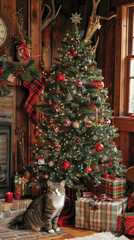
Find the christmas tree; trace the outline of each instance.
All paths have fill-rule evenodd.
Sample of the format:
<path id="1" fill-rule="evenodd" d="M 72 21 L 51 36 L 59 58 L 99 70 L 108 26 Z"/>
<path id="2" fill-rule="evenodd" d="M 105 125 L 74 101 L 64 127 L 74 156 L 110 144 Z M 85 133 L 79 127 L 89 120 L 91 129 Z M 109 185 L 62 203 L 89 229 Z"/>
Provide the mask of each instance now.
<path id="1" fill-rule="evenodd" d="M 96 187 L 99 183 L 98 179 L 102 176 L 112 174 L 121 177 L 123 177 L 125 170 L 125 166 L 119 163 L 122 161 L 121 152 L 117 147 L 113 139 L 117 137 L 118 135 L 117 131 L 118 129 L 111 125 L 112 114 L 113 112 L 110 107 L 110 104 L 106 101 L 108 96 L 108 90 L 104 88 L 102 72 L 97 66 L 95 59 L 95 52 L 91 41 L 84 41 L 83 37 L 83 33 L 79 33 L 78 25 L 81 19 L 78 13 L 72 15 L 72 20 L 74 27 L 73 34 L 67 32 L 64 38 L 60 49 L 58 49 L 59 57 L 55 58 L 55 62 L 52 66 L 50 70 L 46 75 L 45 91 L 43 95 L 44 103 L 39 108 L 39 110 L 42 114 L 42 118 L 35 130 L 35 134 L 40 143 L 35 146 L 31 146 L 31 150 L 33 151 L 33 158 L 31 164 L 33 183 L 43 187 L 47 179 L 58 182 L 65 178 L 66 182 L 66 185 L 73 189 L 84 189 L 85 182 L 90 181 L 91 180 Z"/>

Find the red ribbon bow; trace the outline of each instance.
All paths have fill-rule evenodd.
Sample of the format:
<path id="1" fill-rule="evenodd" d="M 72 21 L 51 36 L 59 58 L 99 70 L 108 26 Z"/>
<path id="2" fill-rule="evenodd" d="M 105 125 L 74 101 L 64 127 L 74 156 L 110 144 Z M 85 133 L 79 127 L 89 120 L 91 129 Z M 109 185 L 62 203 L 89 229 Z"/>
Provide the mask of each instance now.
<path id="1" fill-rule="evenodd" d="M 24 50 L 22 56 L 22 57 L 24 60 L 28 60 L 30 58 L 29 53 L 28 49 L 29 51 L 29 49 L 25 43 L 24 41 L 21 45 L 17 46 L 16 45 L 17 50 Z"/>

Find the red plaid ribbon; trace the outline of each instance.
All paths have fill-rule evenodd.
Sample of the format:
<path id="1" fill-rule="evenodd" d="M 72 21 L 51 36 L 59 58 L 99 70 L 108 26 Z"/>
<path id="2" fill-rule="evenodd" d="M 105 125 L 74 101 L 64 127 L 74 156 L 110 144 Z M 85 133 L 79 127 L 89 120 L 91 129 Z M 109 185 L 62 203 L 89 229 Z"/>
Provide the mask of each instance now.
<path id="1" fill-rule="evenodd" d="M 98 198 L 94 193 L 88 192 L 83 192 L 83 198 L 92 198 L 93 200 L 98 202 L 99 201 L 107 201 L 105 200 L 109 201 L 113 201 L 113 199 L 109 197 L 105 194 L 101 194 Z"/>
<path id="2" fill-rule="evenodd" d="M 94 193 L 90 192 L 83 192 L 83 198 L 92 198 L 93 200 L 94 202 L 95 200 L 95 204 L 92 204 L 92 200 L 91 203 L 91 207 L 95 208 L 94 207 L 97 209 L 97 205 L 96 204 L 100 201 L 112 201 L 113 202 L 118 201 L 122 203 L 122 210 L 123 212 L 123 207 L 124 201 L 121 199 L 113 199 L 106 195 L 105 193 L 100 195 L 98 198 Z"/>

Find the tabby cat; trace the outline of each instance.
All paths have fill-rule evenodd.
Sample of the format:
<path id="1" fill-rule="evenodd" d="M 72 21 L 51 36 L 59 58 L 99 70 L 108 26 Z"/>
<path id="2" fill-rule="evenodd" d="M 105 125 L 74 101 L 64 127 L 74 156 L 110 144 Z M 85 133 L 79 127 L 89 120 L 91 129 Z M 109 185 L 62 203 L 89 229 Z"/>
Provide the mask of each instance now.
<path id="1" fill-rule="evenodd" d="M 39 196 L 40 197 L 35 198 L 24 213 L 22 221 L 15 221 L 10 224 L 10 228 L 13 228 L 26 229 L 30 228 L 37 231 L 44 230 L 50 233 L 54 233 L 56 231 L 60 231 L 60 229 L 57 225 L 59 215 L 64 205 L 65 197 L 65 182 L 64 180 L 59 183 L 52 183 L 49 179 L 47 182 L 48 190 L 47 188 L 47 193 Z"/>

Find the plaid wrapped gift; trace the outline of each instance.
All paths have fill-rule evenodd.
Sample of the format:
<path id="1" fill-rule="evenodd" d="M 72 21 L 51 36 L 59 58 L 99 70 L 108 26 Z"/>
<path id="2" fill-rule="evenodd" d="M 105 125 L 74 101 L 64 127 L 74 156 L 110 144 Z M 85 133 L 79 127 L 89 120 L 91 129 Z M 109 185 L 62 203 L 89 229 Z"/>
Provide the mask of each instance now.
<path id="1" fill-rule="evenodd" d="M 134 212 L 130 213 L 125 213 L 118 216 L 118 232 L 121 236 L 123 234 L 127 235 L 134 236 Z"/>
<path id="2" fill-rule="evenodd" d="M 114 199 L 125 197 L 126 191 L 126 179 L 122 178 L 117 178 L 113 179 L 107 178 L 101 178 L 99 179 L 101 182 L 102 192 L 106 193 L 109 196 Z"/>
<path id="3" fill-rule="evenodd" d="M 116 200 L 108 201 L 104 201 L 104 199 L 101 201 L 96 200 L 95 204 L 97 204 L 97 208 L 95 211 L 95 207 L 91 207 L 91 202 L 95 200 L 89 196 L 89 198 L 85 197 L 80 198 L 80 199 L 75 202 L 75 227 L 78 228 L 82 228 L 89 229 L 95 231 L 110 231 L 117 232 L 118 215 L 119 215 L 125 211 L 127 204 L 127 197 Z M 97 197 L 96 195 L 94 199 Z"/>

